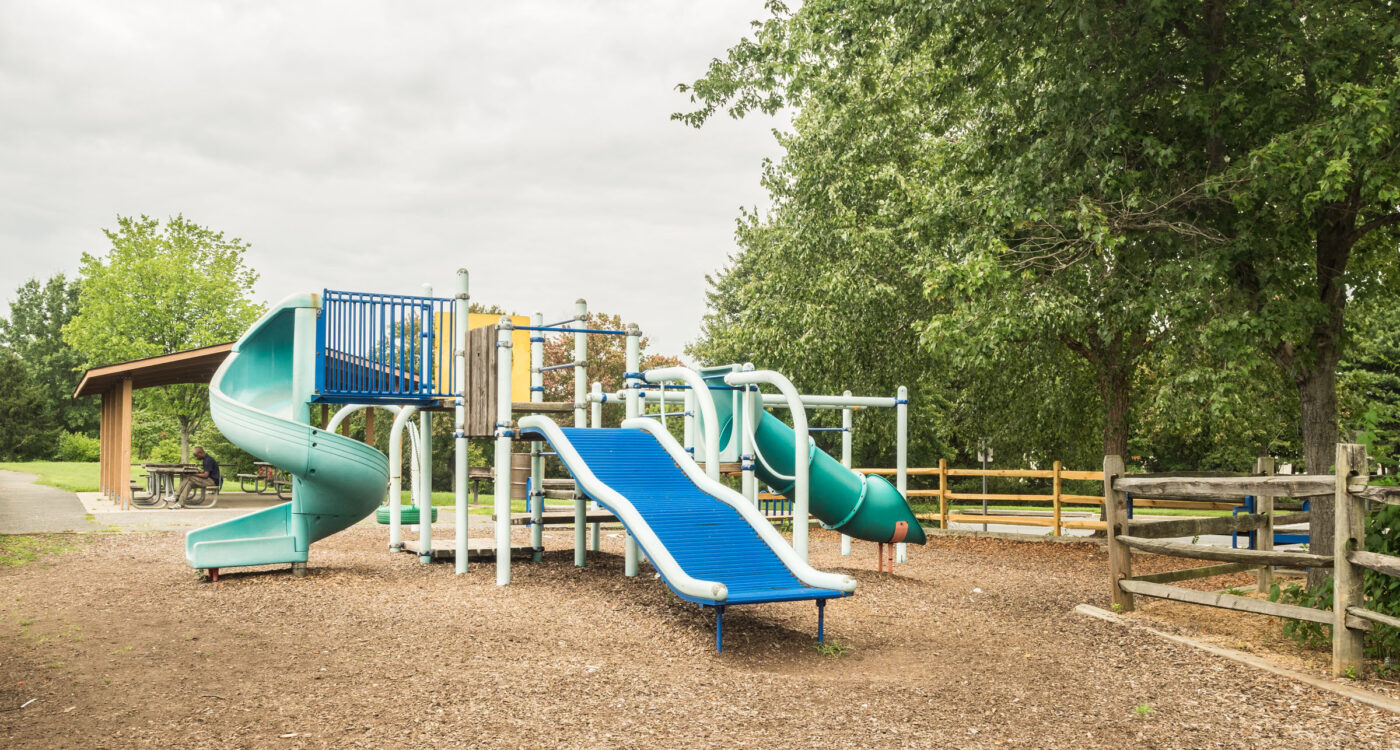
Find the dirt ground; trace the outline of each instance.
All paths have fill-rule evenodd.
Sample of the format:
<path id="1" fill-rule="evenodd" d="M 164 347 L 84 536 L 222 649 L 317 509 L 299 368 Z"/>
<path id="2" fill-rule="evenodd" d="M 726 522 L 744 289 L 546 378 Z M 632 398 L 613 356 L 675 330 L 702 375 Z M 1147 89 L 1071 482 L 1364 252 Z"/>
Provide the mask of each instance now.
<path id="1" fill-rule="evenodd" d="M 874 545 L 856 544 L 856 556 L 842 559 L 835 536 L 814 531 L 812 562 L 819 568 L 851 572 L 861 580 L 856 595 L 827 606 L 827 634 L 839 656 L 814 649 L 816 610 L 810 602 L 732 607 L 725 615 L 725 653 L 713 650 L 713 614 L 672 597 L 645 564 L 637 580 L 622 576 L 621 539 L 611 534 L 585 570 L 573 568 L 569 530 L 551 531 L 545 563 L 515 562 L 512 586 L 496 588 L 494 565 L 478 564 L 459 578 L 448 563 L 421 567 L 411 555 L 387 552 L 383 528 L 361 526 L 315 545 L 305 580 L 280 571 L 223 576 L 218 584 L 200 583 L 184 563 L 180 533 L 92 534 L 76 540 L 77 549 L 0 572 L 0 747 L 378 748 L 403 745 L 451 747 L 1079 747 L 1400 747 L 1400 717 L 1150 636 L 1071 612 L 1081 602 L 1108 607 L 1106 552 L 1098 545 L 937 537 L 891 574 L 874 573 Z M 1151 573 L 1153 557 L 1136 566 Z"/>

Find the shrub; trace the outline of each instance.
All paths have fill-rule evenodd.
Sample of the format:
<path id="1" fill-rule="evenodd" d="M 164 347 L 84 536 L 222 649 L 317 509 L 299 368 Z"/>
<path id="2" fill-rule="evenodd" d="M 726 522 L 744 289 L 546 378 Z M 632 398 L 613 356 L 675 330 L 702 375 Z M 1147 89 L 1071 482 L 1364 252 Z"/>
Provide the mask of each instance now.
<path id="1" fill-rule="evenodd" d="M 64 431 L 59 433 L 57 441 L 56 460 L 70 462 L 97 462 L 100 457 L 100 442 L 98 438 L 80 433 L 72 433 Z"/>

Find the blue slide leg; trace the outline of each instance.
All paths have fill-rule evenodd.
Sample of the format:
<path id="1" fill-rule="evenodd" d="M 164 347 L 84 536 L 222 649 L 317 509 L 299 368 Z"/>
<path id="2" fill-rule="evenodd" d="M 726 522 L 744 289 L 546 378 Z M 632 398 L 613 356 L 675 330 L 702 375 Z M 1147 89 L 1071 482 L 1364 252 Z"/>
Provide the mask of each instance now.
<path id="1" fill-rule="evenodd" d="M 824 608 L 826 601 L 822 599 L 815 600 L 818 611 L 818 642 L 819 644 L 824 642 Z"/>

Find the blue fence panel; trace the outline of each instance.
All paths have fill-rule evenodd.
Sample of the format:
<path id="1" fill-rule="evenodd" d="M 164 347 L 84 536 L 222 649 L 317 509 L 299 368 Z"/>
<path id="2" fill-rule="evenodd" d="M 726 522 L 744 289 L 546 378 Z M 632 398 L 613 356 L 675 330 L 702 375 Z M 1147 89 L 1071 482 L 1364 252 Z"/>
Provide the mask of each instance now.
<path id="1" fill-rule="evenodd" d="M 455 337 L 454 300 L 446 298 L 325 290 L 317 328 L 318 353 L 316 401 L 331 403 L 415 403 L 456 395 L 452 390 L 458 381 L 452 347 Z"/>

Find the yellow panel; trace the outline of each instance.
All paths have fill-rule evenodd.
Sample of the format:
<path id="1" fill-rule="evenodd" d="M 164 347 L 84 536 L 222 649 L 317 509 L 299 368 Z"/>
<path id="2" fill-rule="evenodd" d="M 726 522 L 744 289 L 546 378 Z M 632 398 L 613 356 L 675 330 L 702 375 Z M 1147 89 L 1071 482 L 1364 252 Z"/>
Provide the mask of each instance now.
<path id="1" fill-rule="evenodd" d="M 517 328 L 512 334 L 512 401 L 530 401 L 530 332 L 517 329 L 523 326 L 530 326 L 528 316 L 507 316 Z M 445 337 L 438 337 L 436 349 L 436 372 L 447 372 L 450 368 L 453 343 Z M 496 324 L 501 316 L 492 314 L 468 313 L 468 329 L 472 330 Z M 450 312 L 439 312 L 435 321 L 438 331 L 450 330 L 454 314 Z M 456 393 L 461 393 L 460 373 L 458 382 L 452 390 Z"/>

